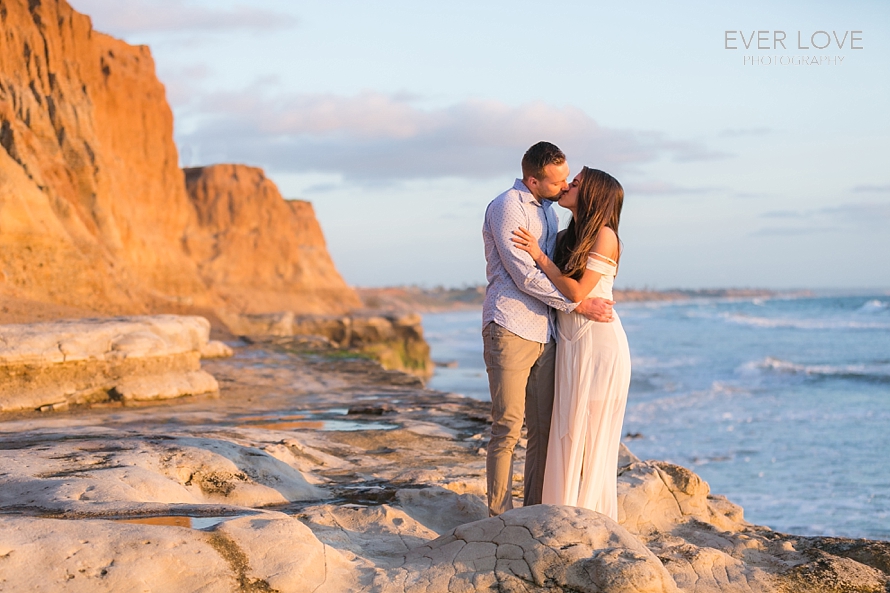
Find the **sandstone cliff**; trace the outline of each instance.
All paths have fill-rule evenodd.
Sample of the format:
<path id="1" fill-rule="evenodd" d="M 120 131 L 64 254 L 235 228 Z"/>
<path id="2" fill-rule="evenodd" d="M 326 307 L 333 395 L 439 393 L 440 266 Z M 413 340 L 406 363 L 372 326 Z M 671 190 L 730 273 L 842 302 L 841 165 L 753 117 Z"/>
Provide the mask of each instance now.
<path id="1" fill-rule="evenodd" d="M 358 299 L 338 275 L 326 251 L 318 224 L 308 204 L 283 202 L 274 186 L 256 169 L 225 167 L 194 176 L 195 200 L 190 201 L 173 138 L 173 118 L 147 46 L 134 46 L 92 30 L 90 18 L 74 11 L 64 0 L 1 0 L 0 5 L 0 278 L 0 295 L 108 312 L 140 312 L 233 306 L 241 312 L 264 312 L 276 308 L 304 312 L 340 312 L 358 305 Z"/>
<path id="2" fill-rule="evenodd" d="M 197 265 L 200 276 L 209 289 L 226 301 L 228 309 L 258 313 L 282 311 L 295 311 L 312 313 L 343 312 L 362 306 L 359 299 L 338 274 L 327 251 L 323 235 L 310 203 L 303 201 L 285 201 L 277 188 L 258 168 L 228 164 L 185 169 L 186 189 L 197 214 L 196 222 L 190 226 L 185 236 L 185 249 Z"/>
<path id="3" fill-rule="evenodd" d="M 7 283 L 29 296 L 73 305 L 95 300 L 126 309 L 142 309 L 167 299 L 207 299 L 192 262 L 177 247 L 185 227 L 193 217 L 172 137 L 173 118 L 147 46 L 134 47 L 93 30 L 89 18 L 72 10 L 65 2 L 8 0 L 0 4 L 0 145 L 0 260 Z"/>

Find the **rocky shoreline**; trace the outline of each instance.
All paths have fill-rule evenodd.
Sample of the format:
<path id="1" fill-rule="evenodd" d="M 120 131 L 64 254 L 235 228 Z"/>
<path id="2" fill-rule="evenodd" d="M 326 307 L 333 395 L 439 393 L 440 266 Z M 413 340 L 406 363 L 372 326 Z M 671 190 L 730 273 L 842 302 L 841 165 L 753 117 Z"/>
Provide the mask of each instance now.
<path id="1" fill-rule="evenodd" d="M 343 315 L 299 315 L 289 312 L 258 314 L 224 315 L 227 330 L 253 341 L 290 341 L 296 338 L 303 341 L 316 342 L 323 340 L 321 345 L 350 351 L 377 361 L 386 369 L 403 371 L 428 380 L 432 374 L 434 367 L 430 357 L 430 348 L 423 336 L 422 318 L 416 313 L 399 313 L 365 310 Z"/>
<path id="2" fill-rule="evenodd" d="M 497 518 L 487 518 L 484 497 L 484 457 L 489 407 L 482 401 L 424 389 L 418 377 L 384 369 L 374 361 L 297 336 L 280 336 L 276 341 L 232 342 L 234 357 L 202 360 L 202 368 L 218 380 L 219 394 L 151 402 L 122 400 L 80 404 L 60 413 L 9 412 L 0 420 L 0 589 L 11 591 L 641 591 L 887 591 L 890 568 L 890 545 L 886 542 L 787 535 L 744 522 L 742 509 L 716 494 L 692 471 L 666 462 L 638 460 L 624 449 L 619 470 L 619 523 L 585 510 L 551 506 L 517 509 Z"/>

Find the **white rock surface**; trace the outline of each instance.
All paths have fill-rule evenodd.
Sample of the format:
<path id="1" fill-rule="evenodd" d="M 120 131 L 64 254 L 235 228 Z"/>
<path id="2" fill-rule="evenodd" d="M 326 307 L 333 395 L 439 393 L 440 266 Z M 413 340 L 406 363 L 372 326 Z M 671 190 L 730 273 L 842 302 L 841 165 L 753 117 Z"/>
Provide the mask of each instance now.
<path id="1" fill-rule="evenodd" d="M 209 342 L 210 324 L 205 318 L 195 316 L 155 315 L 111 318 L 85 319 L 26 324 L 0 325 L 0 365 L 25 364 L 44 365 L 48 364 L 92 360 L 113 360 L 130 357 L 164 356 L 199 351 Z"/>
<path id="2" fill-rule="evenodd" d="M 423 436 L 448 439 L 455 439 L 457 435 L 455 431 L 433 422 L 411 421 L 404 424 L 405 429 L 413 433 Z"/>
<path id="3" fill-rule="evenodd" d="M 603 515 L 584 509 L 546 505 L 511 510 L 502 515 L 459 526 L 447 534 L 408 553 L 400 572 L 390 575 L 386 584 L 381 583 L 381 591 L 419 591 L 428 592 L 493 590 L 528 591 L 559 590 L 593 592 L 673 593 L 678 590 L 672 578 L 652 552 L 626 530 Z"/>
<path id="4" fill-rule="evenodd" d="M 52 593 L 63 591 L 88 593 L 110 591 L 142 592 L 147 591 L 194 591 L 228 593 L 236 589 L 237 582 L 227 563 L 204 538 L 194 536 L 190 529 L 126 524 L 95 520 L 72 521 L 23 517 L 1 517 L 0 523 L 0 583 L 5 591 Z"/>
<path id="5" fill-rule="evenodd" d="M 460 525 L 488 517 L 488 508 L 482 496 L 467 494 L 459 494 L 439 486 L 420 489 L 401 489 L 396 494 L 396 498 L 400 507 L 408 514 L 418 522 L 434 532 L 442 534 Z"/>
<path id="6" fill-rule="evenodd" d="M 635 461 L 622 468 L 618 482 L 619 500 L 619 522 L 657 554 L 682 590 L 699 593 L 716 591 L 746 593 L 775 591 L 779 586 L 774 575 L 777 567 L 784 568 L 781 551 L 761 533 L 747 533 L 751 526 L 744 521 L 742 508 L 719 496 L 711 496 L 708 484 L 687 468 L 660 461 Z M 802 561 L 800 556 L 794 555 L 789 567 Z"/>
<path id="7" fill-rule="evenodd" d="M 237 557 L 240 551 L 247 566 L 243 571 L 249 582 L 266 583 L 270 590 L 299 593 L 308 592 L 323 593 L 353 591 L 358 589 L 358 576 L 353 565 L 337 550 L 319 541 L 310 529 L 294 518 L 281 513 L 269 512 L 226 521 L 220 524 L 211 535 L 231 542 L 231 556 Z M 256 585 L 253 590 L 264 591 Z M 229 546 L 224 543 L 220 548 Z"/>
<path id="8" fill-rule="evenodd" d="M 424 544 L 440 535 L 416 520 L 402 509 L 388 505 L 372 507 L 346 507 L 329 504 L 310 508 L 299 516 L 320 540 L 348 555 L 355 561 L 369 560 L 368 565 L 387 568 L 402 565 L 406 553 Z"/>
<path id="9" fill-rule="evenodd" d="M 619 522 L 633 533 L 640 535 L 668 531 L 678 523 L 691 519 L 711 524 L 722 530 L 736 530 L 744 525 L 742 509 L 720 497 L 710 497 L 710 487 L 697 474 L 683 467 L 660 461 L 638 462 L 631 463 L 621 469 L 618 485 Z"/>
<path id="10" fill-rule="evenodd" d="M 351 568 L 337 551 L 323 544 L 300 522 L 284 514 L 268 512 L 227 520 L 208 532 L 173 526 L 132 524 L 100 520 L 60 520 L 23 517 L 0 517 L 0 591 L 94 593 L 112 592 L 229 593 L 236 591 L 340 592 L 355 590 L 358 581 Z"/>
<path id="11" fill-rule="evenodd" d="M 0 490 L 0 509 L 25 505 L 46 510 L 93 514 L 127 514 L 137 508 L 174 504 L 219 504 L 231 506 L 259 507 L 290 502 L 321 499 L 329 494 L 326 490 L 308 482 L 299 471 L 259 449 L 240 445 L 224 439 L 179 437 L 175 438 L 128 438 L 124 435 L 107 434 L 105 438 L 81 438 L 55 443 L 45 448 L 34 447 L 24 457 L 21 450 L 0 450 L 0 472 L 3 476 L 3 486 Z"/>
<path id="12" fill-rule="evenodd" d="M 124 377 L 114 386 L 113 390 L 123 401 L 144 401 L 170 399 L 190 394 L 199 394 L 215 392 L 219 389 L 218 383 L 213 376 L 202 370 L 195 370 L 191 371 L 169 372 L 148 376 Z"/>
<path id="13" fill-rule="evenodd" d="M 231 347 L 230 347 L 223 342 L 216 340 L 211 340 L 201 348 L 201 358 L 224 358 L 233 356 L 234 353 Z"/>
<path id="14" fill-rule="evenodd" d="M 143 401 L 217 392 L 219 383 L 199 367 L 202 351 L 210 349 L 219 355 L 227 346 L 208 346 L 210 324 L 205 318 L 192 316 L 158 315 L 96 319 L 87 319 L 30 324 L 0 326 L 0 411 L 27 410 L 56 411 L 69 405 L 108 400 Z"/>

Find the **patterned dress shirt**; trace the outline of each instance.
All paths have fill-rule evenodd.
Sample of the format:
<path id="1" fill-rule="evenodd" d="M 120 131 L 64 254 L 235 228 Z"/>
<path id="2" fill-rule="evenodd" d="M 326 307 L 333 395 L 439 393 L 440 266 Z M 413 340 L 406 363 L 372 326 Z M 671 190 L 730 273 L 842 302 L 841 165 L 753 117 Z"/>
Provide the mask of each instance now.
<path id="1" fill-rule="evenodd" d="M 483 327 L 492 321 L 525 339 L 546 344 L 555 333 L 552 307 L 568 313 L 578 305 L 565 297 L 536 265 L 529 254 L 517 248 L 511 240 L 512 232 L 522 226 L 538 239 L 540 247 L 551 258 L 553 254 L 558 230 L 558 221 L 550 201 L 538 202 L 521 180 L 517 178 L 513 187 L 493 200 L 486 209 L 483 230 L 488 284 L 483 309 Z"/>

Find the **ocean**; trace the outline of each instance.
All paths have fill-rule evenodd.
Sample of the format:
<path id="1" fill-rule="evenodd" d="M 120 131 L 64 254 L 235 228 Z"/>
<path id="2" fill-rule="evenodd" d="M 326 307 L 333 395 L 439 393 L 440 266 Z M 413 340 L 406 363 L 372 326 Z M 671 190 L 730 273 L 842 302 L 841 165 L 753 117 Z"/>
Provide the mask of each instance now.
<path id="1" fill-rule="evenodd" d="M 890 539 L 890 295 L 877 295 L 702 300 L 618 304 L 616 308 L 627 333 L 632 357 L 632 378 L 624 426 L 625 444 L 640 458 L 665 460 L 691 468 L 710 484 L 711 492 L 724 495 L 744 508 L 747 521 L 788 533 Z M 428 387 L 489 400 L 480 333 L 481 310 L 424 314 L 424 330 L 435 361 L 456 361 L 457 367 L 438 368 Z"/>

